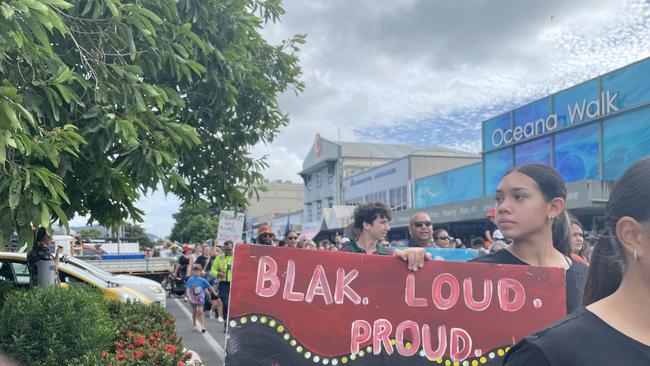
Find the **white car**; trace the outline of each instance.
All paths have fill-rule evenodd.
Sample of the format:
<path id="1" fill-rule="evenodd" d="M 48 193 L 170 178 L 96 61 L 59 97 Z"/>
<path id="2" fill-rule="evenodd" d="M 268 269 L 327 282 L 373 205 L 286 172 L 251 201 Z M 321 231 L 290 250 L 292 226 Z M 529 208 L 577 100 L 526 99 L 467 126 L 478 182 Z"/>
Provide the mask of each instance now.
<path id="1" fill-rule="evenodd" d="M 76 267 L 83 269 L 108 282 L 119 284 L 137 291 L 148 297 L 151 301 L 159 304 L 164 307 L 166 306 L 166 293 L 161 284 L 152 280 L 136 276 L 117 274 L 113 274 L 77 258 L 65 256 L 63 262 Z"/>

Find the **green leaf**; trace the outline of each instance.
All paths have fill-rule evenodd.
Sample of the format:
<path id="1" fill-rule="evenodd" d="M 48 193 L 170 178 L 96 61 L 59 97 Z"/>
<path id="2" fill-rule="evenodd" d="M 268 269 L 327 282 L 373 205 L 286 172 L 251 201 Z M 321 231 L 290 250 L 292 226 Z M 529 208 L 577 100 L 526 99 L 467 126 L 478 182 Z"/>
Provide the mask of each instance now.
<path id="1" fill-rule="evenodd" d="M 118 10 L 113 1 L 114 0 L 104 0 L 105 5 L 107 6 L 112 15 L 112 16 L 116 18 L 120 16 L 119 10 Z"/>
<path id="2" fill-rule="evenodd" d="M 0 4 L 0 12 L 1 10 L 3 16 L 8 20 L 11 20 L 13 17 L 14 13 L 14 9 L 9 4 L 2 2 L 4 3 Z"/>
<path id="3" fill-rule="evenodd" d="M 146 8 L 140 7 L 138 10 L 139 13 L 145 16 L 151 20 L 156 24 L 158 25 L 162 25 L 164 23 L 163 20 L 154 13 Z"/>
<path id="4" fill-rule="evenodd" d="M 40 0 L 42 3 L 55 6 L 56 7 L 63 9 L 68 9 L 72 7 L 73 7 L 73 5 L 69 3 L 62 0 Z"/>
<path id="5" fill-rule="evenodd" d="M 55 213 L 58 218 L 64 226 L 64 227 L 69 228 L 68 219 L 67 215 L 66 215 L 60 207 L 60 206 L 54 203 L 50 203 L 49 206 Z"/>
<path id="6" fill-rule="evenodd" d="M 16 208 L 17 207 L 20 200 L 21 190 L 22 186 L 22 182 L 18 177 L 14 177 L 10 185 L 9 196 L 9 206 L 12 210 Z"/>
<path id="7" fill-rule="evenodd" d="M 10 123 L 10 127 L 14 128 L 15 129 L 22 130 L 22 125 L 21 125 L 15 112 L 9 102 L 5 100 L 4 99 L 0 105 L 0 108 L 5 116 L 8 120 Z"/>
<path id="8" fill-rule="evenodd" d="M 40 205 L 40 225 L 44 227 L 49 227 L 50 219 L 50 213 L 48 208 L 45 202 L 41 202 Z"/>
<path id="9" fill-rule="evenodd" d="M 6 148 L 4 138 L 4 134 L 0 134 L 0 166 L 3 166 L 6 160 Z"/>
<path id="10" fill-rule="evenodd" d="M 126 36 L 129 48 L 129 56 L 131 60 L 131 61 L 135 60 L 136 54 L 136 48 L 135 43 L 133 38 L 133 34 L 130 26 L 126 25 L 128 26 L 123 27 L 124 31 L 124 35 Z"/>
<path id="11" fill-rule="evenodd" d="M 134 88 L 133 93 L 135 97 L 136 105 L 139 112 L 145 112 L 148 110 L 143 98 L 139 90 Z"/>

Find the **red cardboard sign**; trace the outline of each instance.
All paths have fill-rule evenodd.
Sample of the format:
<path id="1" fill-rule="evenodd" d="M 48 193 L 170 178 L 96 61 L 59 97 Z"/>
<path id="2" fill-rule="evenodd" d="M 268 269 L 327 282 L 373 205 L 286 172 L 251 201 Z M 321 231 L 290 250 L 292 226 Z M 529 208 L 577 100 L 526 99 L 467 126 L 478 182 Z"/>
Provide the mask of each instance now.
<path id="1" fill-rule="evenodd" d="M 240 244 L 235 248 L 226 349 L 226 365 L 411 365 L 467 365 L 500 364 L 507 349 L 520 339 L 565 316 L 564 270 L 523 266 L 429 261 L 419 272 L 410 272 L 404 261 L 393 257 L 350 253 L 318 251 Z"/>

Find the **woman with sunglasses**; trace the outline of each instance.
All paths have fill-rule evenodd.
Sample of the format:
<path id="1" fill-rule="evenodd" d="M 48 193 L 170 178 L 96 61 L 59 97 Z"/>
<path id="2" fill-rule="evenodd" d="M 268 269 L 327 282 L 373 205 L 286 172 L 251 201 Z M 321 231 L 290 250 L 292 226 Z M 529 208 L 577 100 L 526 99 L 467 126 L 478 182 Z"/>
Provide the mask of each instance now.
<path id="1" fill-rule="evenodd" d="M 441 248 L 455 248 L 456 243 L 452 241 L 452 239 L 446 229 L 437 229 L 434 233 L 435 242 L 436 246 L 437 246 Z"/>
<path id="2" fill-rule="evenodd" d="M 580 306 L 588 270 L 586 265 L 570 258 L 571 240 L 568 217 L 565 208 L 567 192 L 563 179 L 554 168 L 540 164 L 528 164 L 511 170 L 501 181 L 496 192 L 496 221 L 499 229 L 505 237 L 511 238 L 514 242 L 503 250 L 473 259 L 472 262 L 537 266 L 542 267 L 558 267 L 566 270 L 566 305 L 567 313 L 571 313 Z"/>
<path id="3" fill-rule="evenodd" d="M 613 188 L 605 213 L 605 228 L 594 249 L 584 299 L 585 308 L 581 308 L 563 320 L 542 331 L 523 340 L 510 350 L 504 361 L 504 366 L 607 365 L 650 365 L 650 318 L 647 314 L 650 304 L 650 159 L 647 158 L 636 163 L 626 171 Z"/>

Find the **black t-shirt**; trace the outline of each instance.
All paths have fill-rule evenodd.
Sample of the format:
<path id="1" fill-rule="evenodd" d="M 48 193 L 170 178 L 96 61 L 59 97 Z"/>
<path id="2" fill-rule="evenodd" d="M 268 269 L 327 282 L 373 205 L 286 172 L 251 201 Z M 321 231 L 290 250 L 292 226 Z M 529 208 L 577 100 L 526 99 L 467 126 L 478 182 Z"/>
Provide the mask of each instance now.
<path id="1" fill-rule="evenodd" d="M 197 264 L 201 266 L 202 270 L 204 270 L 208 260 L 208 257 L 201 255 L 196 258 L 194 264 Z"/>
<path id="2" fill-rule="evenodd" d="M 183 278 L 187 277 L 187 269 L 190 262 L 190 259 L 185 257 L 186 256 L 180 256 L 178 259 L 179 268 L 177 274 L 178 277 Z"/>
<path id="3" fill-rule="evenodd" d="M 570 314 L 581 306 L 584 288 L 587 279 L 588 271 L 588 266 L 573 259 L 572 264 L 566 272 L 566 304 L 567 314 Z M 516 257 L 505 248 L 494 253 L 472 259 L 470 262 L 502 264 L 525 265 L 529 265 Z"/>
<path id="4" fill-rule="evenodd" d="M 577 366 L 618 365 L 650 365 L 650 346 L 641 343 L 623 334 L 586 309 L 580 308 L 566 318 L 543 330 L 522 340 L 508 352 L 504 361 L 504 366 L 562 366 L 566 365 Z"/>

